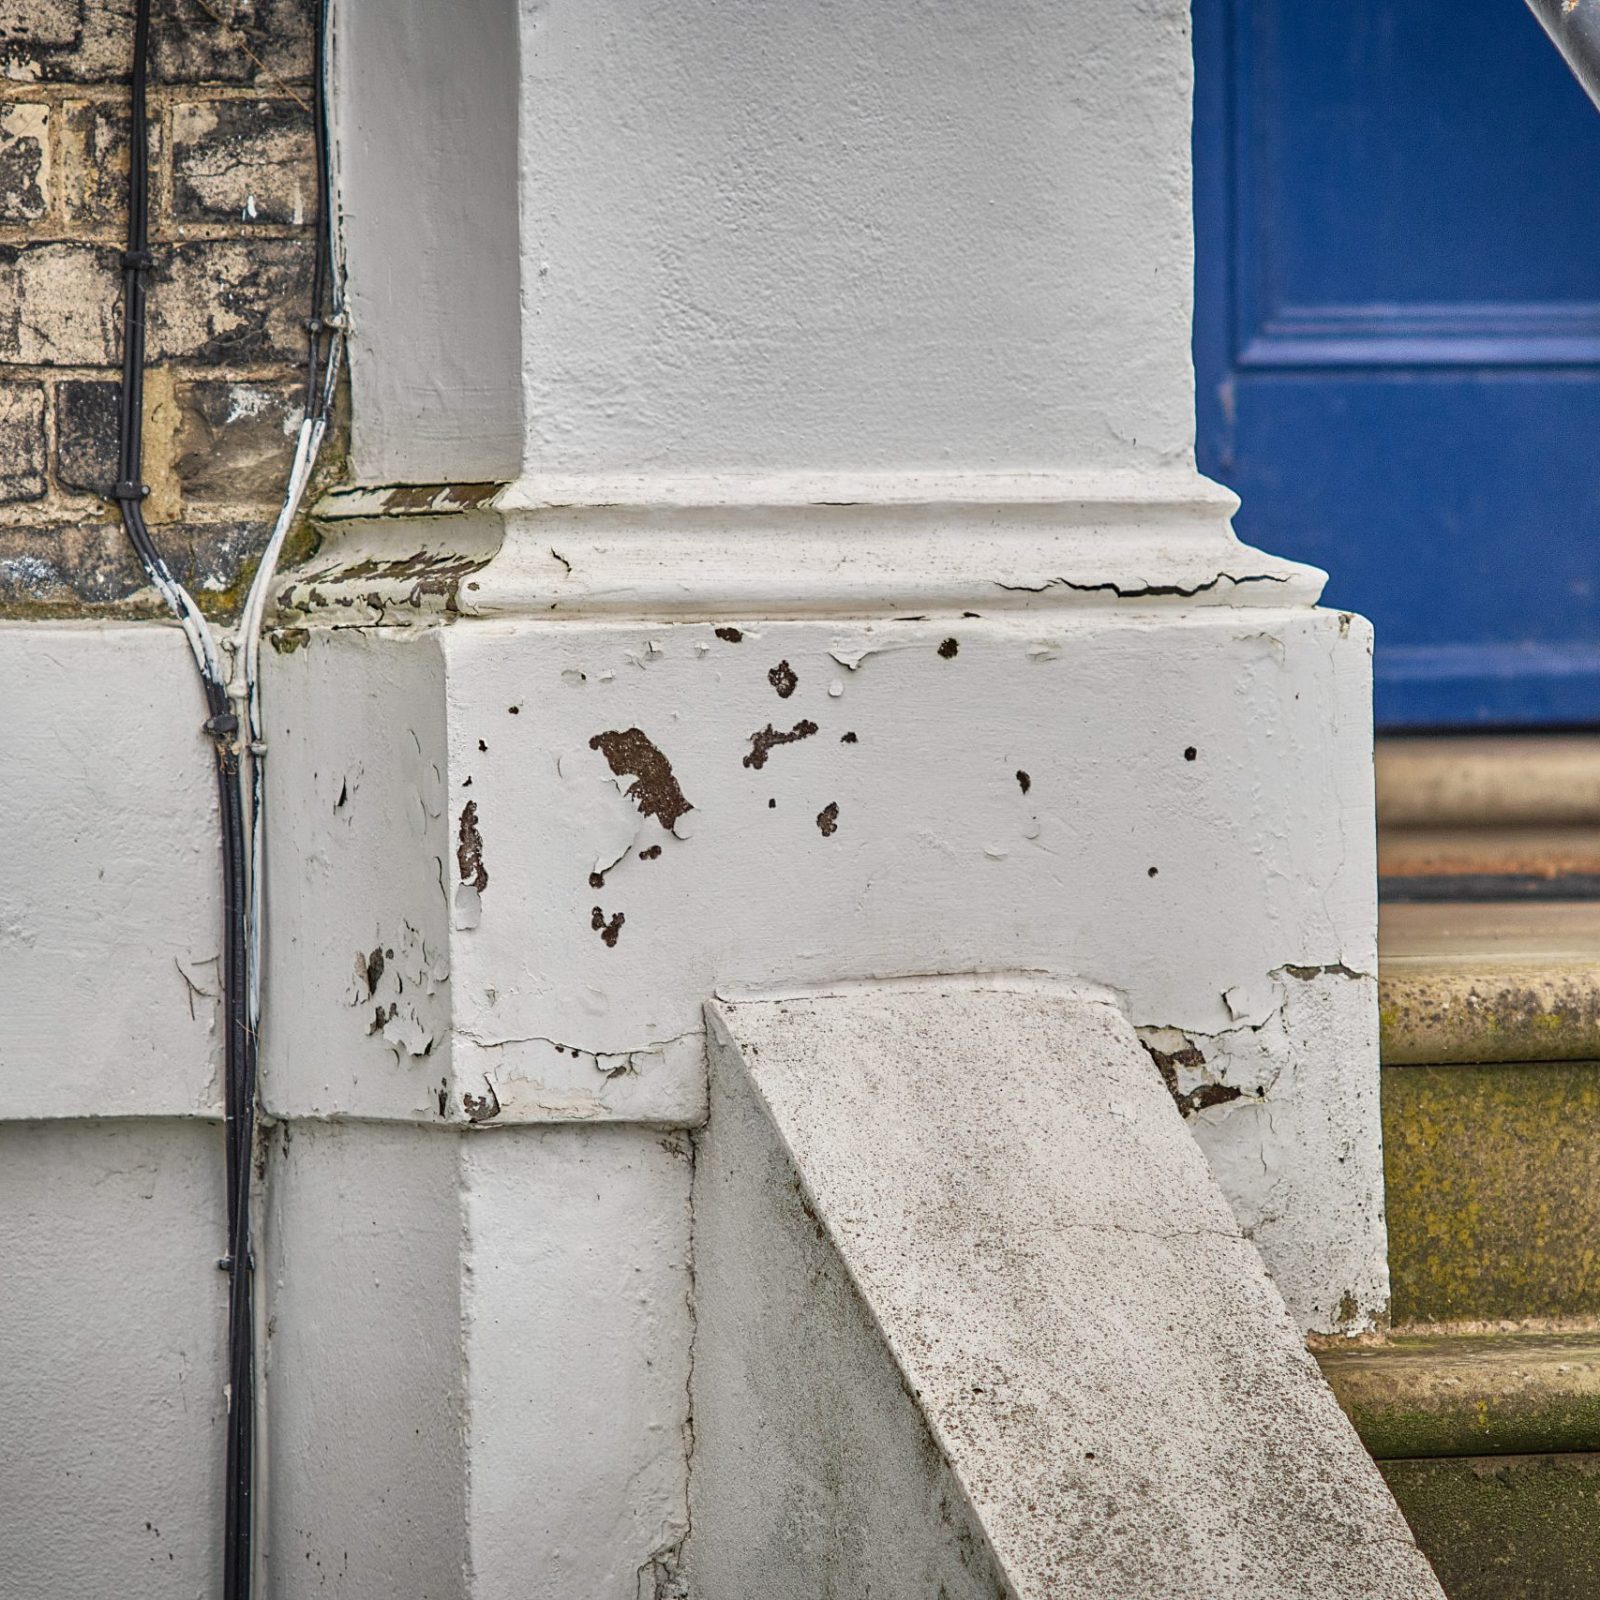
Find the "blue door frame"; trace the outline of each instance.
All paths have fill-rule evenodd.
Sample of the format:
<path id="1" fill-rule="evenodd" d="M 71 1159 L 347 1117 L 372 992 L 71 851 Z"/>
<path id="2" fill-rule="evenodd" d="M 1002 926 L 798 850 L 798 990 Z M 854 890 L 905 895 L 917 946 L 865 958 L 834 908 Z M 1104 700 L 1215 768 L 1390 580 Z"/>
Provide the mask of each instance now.
<path id="1" fill-rule="evenodd" d="M 1600 120 L 1520 0 L 1194 0 L 1197 448 L 1201 469 L 1240 492 L 1239 533 L 1251 542 L 1328 569 L 1327 603 L 1364 612 L 1377 625 L 1376 710 L 1382 728 L 1600 726 Z"/>

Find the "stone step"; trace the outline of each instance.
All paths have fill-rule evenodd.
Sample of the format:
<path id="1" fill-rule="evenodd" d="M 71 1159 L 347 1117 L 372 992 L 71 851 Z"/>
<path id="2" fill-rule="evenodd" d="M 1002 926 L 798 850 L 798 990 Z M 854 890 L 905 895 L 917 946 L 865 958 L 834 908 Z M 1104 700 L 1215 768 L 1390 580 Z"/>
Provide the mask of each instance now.
<path id="1" fill-rule="evenodd" d="M 1381 1345 L 1328 1349 L 1317 1354 L 1324 1374 L 1378 1465 L 1451 1600 L 1587 1600 L 1600 1591 L 1600 1330 L 1583 1333 L 1559 1335 L 1395 1337 Z"/>
<path id="2" fill-rule="evenodd" d="M 1376 756 L 1376 797 L 1381 828 L 1429 828 L 1600 825 L 1600 735 L 1582 734 L 1505 734 L 1444 737 L 1386 737 L 1378 741 Z"/>
<path id="3" fill-rule="evenodd" d="M 1561 1453 L 1536 1455 L 1414 1459 L 1380 1463 L 1381 1471 L 1450 1600 L 1592 1600 L 1600 1591 L 1600 1454 Z"/>
<path id="4" fill-rule="evenodd" d="M 1600 1451 L 1600 1329 L 1578 1333 L 1497 1335 L 1396 1335 L 1382 1343 L 1328 1348 L 1317 1352 L 1318 1364 L 1368 1449 L 1379 1460 L 1439 1457 Z"/>
<path id="5" fill-rule="evenodd" d="M 1385 904 L 1380 913 L 1379 964 L 1381 1048 L 1385 1064 L 1600 1060 L 1600 901 L 1518 902 Z"/>
<path id="6" fill-rule="evenodd" d="M 1592 900 L 1600 897 L 1600 828 L 1588 824 L 1559 826 L 1463 827 L 1391 827 L 1380 830 L 1378 842 L 1379 893 L 1385 904 L 1403 901 Z"/>
<path id="7" fill-rule="evenodd" d="M 1600 898 L 1600 737 L 1591 734 L 1502 735 L 1441 738 L 1385 738 L 1378 741 L 1376 765 L 1380 897 L 1385 901 Z"/>
<path id="8" fill-rule="evenodd" d="M 695 1162 L 694 1464 L 680 1574 L 695 1595 L 1065 1596 L 1443 1599 L 1381 1478 L 1306 1357 L 1289 1316 L 1126 1019 L 1107 997 L 942 980 L 848 986 L 837 994 L 707 1005 L 710 1113 Z"/>
<path id="9" fill-rule="evenodd" d="M 1385 1067 L 1381 1076 L 1393 1321 L 1396 1326 L 1559 1322 L 1600 1318 L 1600 1062 L 1554 1062 Z"/>

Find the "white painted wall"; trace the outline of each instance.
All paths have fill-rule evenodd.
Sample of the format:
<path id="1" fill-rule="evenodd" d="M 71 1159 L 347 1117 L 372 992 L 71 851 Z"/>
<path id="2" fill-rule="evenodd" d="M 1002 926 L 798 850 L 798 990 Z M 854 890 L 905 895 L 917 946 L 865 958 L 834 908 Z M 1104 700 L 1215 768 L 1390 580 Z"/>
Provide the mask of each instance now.
<path id="1" fill-rule="evenodd" d="M 933 9 L 905 0 L 727 7 L 707 0 L 644 8 L 624 0 L 524 0 L 521 9 L 525 469 L 533 475 L 854 470 L 1017 469 L 1155 464 L 1188 454 L 1193 435 L 1188 329 L 1190 289 L 1188 6 L 1177 0 L 1128 7 L 1109 0 L 961 0 Z"/>
<path id="2" fill-rule="evenodd" d="M 0 622 L 0 1419 L 0 1592 L 47 1600 L 110 1592 L 133 1600 L 215 1592 L 219 1575 L 226 1280 L 215 1264 L 225 1247 L 217 998 L 218 853 L 214 769 L 189 652 L 175 627 Z"/>
<path id="3" fill-rule="evenodd" d="M 966 0 L 933 13 L 907 0 L 765 7 L 735 14 L 709 0 L 645 9 L 620 0 L 473 0 L 472 6 L 336 6 L 341 207 L 349 259 L 356 474 L 364 482 L 652 475 L 705 472 L 1014 470 L 1138 466 L 1190 459 L 1191 445 L 1188 7 L 1178 0 L 1143 5 Z"/>
<path id="4" fill-rule="evenodd" d="M 518 369 L 519 283 L 517 232 L 517 42 L 514 0 L 452 0 L 448 5 L 334 0 L 332 117 L 336 144 L 338 209 L 351 269 L 347 279 L 352 407 L 351 467 L 358 481 L 371 483 L 497 480 L 515 476 L 521 463 L 522 403 Z"/>
<path id="5" fill-rule="evenodd" d="M 0 890 L 0 1118 L 221 1115 L 220 1039 L 216 1031 L 218 827 L 213 757 L 201 726 L 207 713 L 180 632 L 171 627 L 0 622 L 0 818 L 5 819 Z"/>
<path id="6" fill-rule="evenodd" d="M 268 1108 L 295 1124 L 357 1105 L 363 1117 L 471 1130 L 461 1239 L 469 1481 L 475 1582 L 519 1571 L 627 1597 L 636 1574 L 672 1542 L 682 1463 L 686 1164 L 658 1141 L 704 1117 L 702 1002 L 707 995 L 929 972 L 1013 971 L 1086 977 L 1113 988 L 1159 1048 L 1202 1052 L 1201 1077 L 1241 1092 L 1196 1120 L 1205 1148 L 1305 1328 L 1363 1328 L 1386 1302 L 1375 1062 L 1365 625 L 1311 608 L 1140 612 L 1084 607 L 1005 616 L 864 621 L 708 622 L 487 622 L 413 630 L 321 630 L 275 661 L 272 904 L 299 908 L 274 949 L 268 990 L 297 1000 L 267 1044 Z M 392 1002 L 424 1021 L 417 1054 L 387 1036 L 357 970 L 382 935 L 387 949 L 427 940 L 427 968 L 384 965 Z M 605 739 L 634 729 L 665 764 L 631 797 L 636 771 L 613 771 Z M 336 1432 L 345 1401 L 333 1391 L 317 1413 Z"/>
<path id="7" fill-rule="evenodd" d="M 281 1124 L 267 1135 L 264 1186 L 269 1198 L 259 1256 L 269 1316 L 264 1362 L 269 1403 L 265 1482 L 266 1595 L 274 1600 L 316 1595 L 456 1600 L 469 1592 L 461 1260 L 460 1137 L 392 1125 L 301 1121 Z"/>
<path id="8" fill-rule="evenodd" d="M 472 1594 L 562 1600 L 580 1594 L 598 1600 L 653 1600 L 652 1563 L 683 1540 L 687 1516 L 685 1470 L 691 1349 L 689 1200 L 690 1140 L 686 1134 L 634 1126 L 480 1129 L 464 1142 L 463 1358 L 469 1382 L 467 1521 Z"/>
<path id="9" fill-rule="evenodd" d="M 221 1128 L 195 1119 L 0 1121 L 0 1593 L 24 1600 L 76 1600 L 92 1594 L 151 1600 L 215 1594 L 221 1585 L 220 1501 L 226 1375 L 222 1341 L 226 1280 L 214 1263 L 224 1245 Z"/>

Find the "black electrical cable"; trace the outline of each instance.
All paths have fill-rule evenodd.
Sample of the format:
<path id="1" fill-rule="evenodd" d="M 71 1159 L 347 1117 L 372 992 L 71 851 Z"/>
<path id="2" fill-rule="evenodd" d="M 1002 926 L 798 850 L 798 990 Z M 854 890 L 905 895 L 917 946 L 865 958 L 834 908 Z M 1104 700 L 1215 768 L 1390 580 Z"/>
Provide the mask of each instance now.
<path id="1" fill-rule="evenodd" d="M 255 1406 L 253 1267 L 250 1204 L 257 1043 L 248 1020 L 246 831 L 239 779 L 239 720 L 231 707 L 220 660 L 205 619 L 156 549 L 142 513 L 142 411 L 148 275 L 150 271 L 147 83 L 151 0 L 136 0 L 133 55 L 127 248 L 123 257 L 124 316 L 118 478 L 111 495 L 119 503 L 124 527 L 146 573 L 183 626 L 197 662 L 208 714 L 204 728 L 214 747 L 220 813 L 223 899 L 224 1082 L 228 1249 L 222 1265 L 228 1273 L 228 1405 L 226 1455 L 223 1591 L 225 1600 L 249 1600 L 252 1570 L 252 1498 Z"/>
<path id="2" fill-rule="evenodd" d="M 332 271 L 330 242 L 331 194 L 331 142 L 328 135 L 326 87 L 326 52 L 327 30 L 326 0 L 316 0 L 313 19 L 316 57 L 313 105 L 314 145 L 316 160 L 316 214 L 313 220 L 315 244 L 310 310 L 306 326 L 308 336 L 306 416 L 316 417 L 324 415 L 329 397 L 320 376 L 325 353 L 325 340 L 337 336 L 323 315 Z"/>
<path id="3" fill-rule="evenodd" d="M 241 772 L 242 734 L 213 635 L 192 597 L 167 567 L 143 518 L 142 427 L 148 276 L 154 265 L 149 239 L 148 76 L 151 0 L 135 0 L 127 246 L 122 259 L 124 301 L 123 366 L 119 403 L 118 478 L 110 492 L 120 508 L 125 531 L 151 584 L 162 594 L 185 632 L 197 665 L 207 711 L 204 729 L 213 744 L 218 785 L 223 889 L 224 1091 L 227 1251 L 220 1264 L 229 1274 L 227 1333 L 229 1382 L 224 1493 L 223 1600 L 250 1600 L 253 1573 L 252 1500 L 255 1441 L 255 1318 L 251 1210 L 257 1055 L 255 1022 L 260 973 L 252 971 L 252 884 Z M 331 238 L 331 171 L 326 98 L 327 0 L 317 0 L 314 129 L 317 167 L 317 214 L 308 337 L 306 418 L 317 425 L 311 439 L 312 459 L 331 405 L 341 310 Z M 251 742 L 250 807 L 259 864 L 264 746 Z M 246 696 L 256 691 L 247 665 Z"/>

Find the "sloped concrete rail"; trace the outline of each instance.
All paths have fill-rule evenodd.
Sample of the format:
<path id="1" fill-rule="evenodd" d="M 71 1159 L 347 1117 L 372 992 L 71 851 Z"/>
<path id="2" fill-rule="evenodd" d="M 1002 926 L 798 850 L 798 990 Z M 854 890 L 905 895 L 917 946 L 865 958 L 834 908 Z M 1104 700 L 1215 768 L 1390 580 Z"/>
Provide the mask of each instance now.
<path id="1" fill-rule="evenodd" d="M 932 980 L 710 1007 L 711 1112 L 697 1162 L 691 1526 L 681 1573 L 700 1600 L 745 1596 L 1014 1597 L 1438 1597 L 1442 1593 L 1380 1478 L 1305 1351 L 1291 1319 L 1123 1014 L 1095 993 Z"/>

